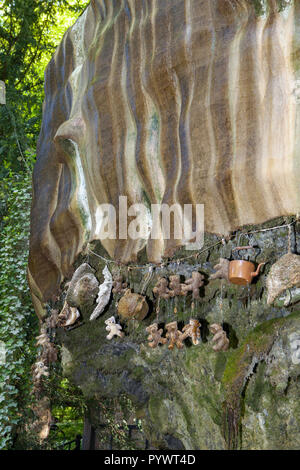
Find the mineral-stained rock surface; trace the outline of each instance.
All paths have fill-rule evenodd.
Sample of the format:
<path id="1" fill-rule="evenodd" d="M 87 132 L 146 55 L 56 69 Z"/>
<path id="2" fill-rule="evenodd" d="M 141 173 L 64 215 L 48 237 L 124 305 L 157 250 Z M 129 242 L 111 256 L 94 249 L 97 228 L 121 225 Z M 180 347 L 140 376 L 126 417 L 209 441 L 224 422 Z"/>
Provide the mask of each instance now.
<path id="1" fill-rule="evenodd" d="M 157 301 L 152 290 L 158 279 L 173 274 L 189 279 L 195 269 L 201 271 L 207 280 L 220 257 L 228 258 L 237 240 L 230 241 L 225 247 L 216 247 L 193 260 L 179 264 L 175 261 L 166 267 L 157 268 L 144 294 L 152 307 L 144 320 L 132 323 L 120 317 L 116 320 L 123 327 L 124 337 L 107 340 L 106 321 L 115 314 L 120 296 L 114 295 L 106 312 L 93 322 L 89 322 L 89 316 L 94 307 L 87 305 L 82 311 L 82 327 L 69 331 L 58 329 L 59 342 L 63 344 L 63 361 L 65 374 L 80 387 L 90 407 L 90 421 L 102 437 L 99 422 L 99 402 L 103 399 L 117 399 L 124 394 L 132 400 L 138 417 L 142 420 L 144 431 L 152 447 L 176 449 L 297 449 L 300 444 L 300 416 L 299 411 L 300 389 L 300 289 L 294 287 L 288 295 L 285 291 L 271 306 L 267 304 L 266 279 L 274 263 L 287 251 L 287 227 L 280 230 L 255 234 L 255 241 L 262 252 L 256 261 L 269 260 L 258 277 L 250 287 L 234 285 L 223 279 L 215 279 L 205 283 L 199 300 L 192 300 L 192 294 L 159 300 L 159 312 L 156 311 Z M 183 348 L 170 350 L 164 341 L 153 348 L 149 346 L 147 327 L 157 323 L 165 339 L 168 324 L 177 320 L 179 329 L 188 324 L 191 318 L 197 319 L 201 325 L 201 338 L 198 345 L 193 345 L 191 339 L 185 339 Z M 213 337 L 209 327 L 215 323 L 221 324 L 229 340 L 229 350 L 215 352 Z M 123 275 L 132 291 L 141 292 L 147 268 L 126 274 L 127 270 L 124 266 Z M 100 281 L 104 262 L 92 255 L 89 261 Z M 213 245 L 218 237 L 211 235 L 206 238 L 206 246 Z M 298 248 L 300 244 L 300 228 L 298 223 L 295 232 Z M 100 242 L 95 242 L 93 251 L 103 253 Z M 283 221 L 278 219 L 261 227 L 277 225 Z M 83 257 L 79 256 L 76 266 L 82 262 Z M 285 305 L 286 295 L 290 302 Z"/>
<path id="2" fill-rule="evenodd" d="M 260 223 L 273 217 L 296 213 L 299 208 L 299 73 L 299 2 L 276 0 L 122 0 L 118 1 L 92 0 L 83 14 L 65 35 L 46 71 L 44 115 L 33 182 L 34 192 L 29 270 L 29 279 L 37 311 L 42 315 L 41 301 L 48 300 L 54 294 L 86 241 L 99 238 L 103 221 L 103 203 L 111 203 L 118 211 L 120 195 L 128 197 L 128 204 L 144 203 L 148 209 L 151 203 L 205 204 L 205 231 L 223 234 L 244 224 Z M 103 240 L 103 245 L 111 256 L 125 261 L 133 259 L 142 247 L 141 240 L 121 240 Z M 161 240 L 146 240 L 148 258 L 155 261 L 174 250 L 174 241 Z M 150 213 L 144 213 L 144 227 L 150 223 Z"/>
<path id="3" fill-rule="evenodd" d="M 117 315 L 121 292 L 112 294 L 98 318 L 88 321 L 95 308 L 94 296 L 85 303 L 85 282 L 80 286 L 80 322 L 73 328 L 57 328 L 57 338 L 62 347 L 62 361 L 65 375 L 81 388 L 90 410 L 90 420 L 98 432 L 99 402 L 125 395 L 131 400 L 149 441 L 154 448 L 185 449 L 298 449 L 300 445 L 300 330 L 299 289 L 293 283 L 289 293 L 284 289 L 271 305 L 267 304 L 266 280 L 272 265 L 287 253 L 287 227 L 274 231 L 256 231 L 286 223 L 285 217 L 299 213 L 299 101 L 300 3 L 282 0 L 93 0 L 83 14 L 65 35 L 46 71 L 44 115 L 33 182 L 34 190 L 28 275 L 36 310 L 41 319 L 51 307 L 60 312 L 66 300 L 62 281 L 70 281 L 74 270 L 84 263 L 91 265 L 91 276 L 102 284 L 106 256 L 130 292 L 145 296 L 149 310 L 144 318 L 126 320 Z M 196 257 L 180 263 L 175 261 L 188 253 L 181 247 L 183 240 L 151 240 L 99 239 L 106 219 L 102 203 L 111 203 L 118 210 L 120 196 L 128 196 L 128 204 L 144 203 L 147 207 L 142 226 L 151 226 L 150 204 L 155 203 L 205 204 L 205 250 Z M 220 259 L 229 260 L 242 228 L 254 231 L 249 242 L 259 247 L 254 263 L 267 262 L 259 276 L 248 286 L 232 285 L 225 274 L 214 276 Z M 155 348 L 149 347 L 147 327 L 156 323 L 165 337 L 167 325 L 176 321 L 180 331 L 193 318 L 201 324 L 201 339 L 197 345 L 187 338 L 183 347 L 170 350 L 163 340 Z M 172 279 L 180 286 L 196 272 L 204 278 L 197 297 L 189 291 L 184 295 L 153 296 L 153 289 L 161 278 Z M 215 352 L 210 326 L 217 323 L 221 325 L 229 341 L 229 350 Z M 107 339 L 106 323 L 114 315 L 125 336 Z M 293 219 L 291 249 L 299 256 L 299 224 Z M 149 270 L 145 263 L 173 253 L 169 264 Z M 138 255 L 139 269 L 129 268 L 120 263 L 134 260 Z M 221 241 L 220 236 L 235 230 L 237 237 Z"/>

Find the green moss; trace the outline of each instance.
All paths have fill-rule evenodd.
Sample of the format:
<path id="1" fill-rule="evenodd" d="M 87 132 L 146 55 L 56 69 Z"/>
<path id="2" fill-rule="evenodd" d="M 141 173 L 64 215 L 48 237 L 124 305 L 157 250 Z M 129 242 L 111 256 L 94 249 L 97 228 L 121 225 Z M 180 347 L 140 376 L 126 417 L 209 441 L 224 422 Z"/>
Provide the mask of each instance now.
<path id="1" fill-rule="evenodd" d="M 219 352 L 217 356 L 215 368 L 214 372 L 214 376 L 215 380 L 220 381 L 221 381 L 223 376 L 227 361 L 228 354 L 223 352 Z"/>
<path id="2" fill-rule="evenodd" d="M 287 319 L 280 318 L 270 320 L 258 326 L 246 336 L 240 347 L 236 350 L 232 351 L 229 355 L 222 382 L 227 388 L 232 389 L 234 382 L 238 381 L 240 375 L 245 373 L 251 363 L 253 356 L 260 357 L 267 352 L 273 341 L 278 330 Z"/>

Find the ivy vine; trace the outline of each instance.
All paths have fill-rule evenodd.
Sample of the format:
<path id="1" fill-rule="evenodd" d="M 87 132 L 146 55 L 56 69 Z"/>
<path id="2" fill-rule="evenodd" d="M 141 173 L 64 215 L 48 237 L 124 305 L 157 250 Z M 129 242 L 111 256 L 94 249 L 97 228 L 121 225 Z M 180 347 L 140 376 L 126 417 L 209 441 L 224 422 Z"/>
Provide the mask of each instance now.
<path id="1" fill-rule="evenodd" d="M 2 352 L 0 359 L 0 449 L 7 449 L 11 448 L 20 428 L 31 412 L 29 406 L 33 399 L 31 393 L 31 366 L 35 359 L 36 353 L 34 339 L 38 331 L 38 321 L 34 314 L 27 282 L 26 273 L 29 243 L 29 233 L 31 193 L 31 175 L 26 173 L 11 173 L 10 176 L 1 181 L 0 191 L 1 199 L 1 209 L 0 270 L 0 337 Z"/>

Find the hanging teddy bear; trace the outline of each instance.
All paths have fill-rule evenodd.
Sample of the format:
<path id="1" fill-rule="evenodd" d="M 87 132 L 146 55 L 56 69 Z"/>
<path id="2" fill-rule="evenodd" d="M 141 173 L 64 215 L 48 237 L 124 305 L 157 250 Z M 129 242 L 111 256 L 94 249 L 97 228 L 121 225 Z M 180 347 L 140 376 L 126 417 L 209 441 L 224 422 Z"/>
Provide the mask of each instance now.
<path id="1" fill-rule="evenodd" d="M 204 277 L 201 273 L 200 273 L 196 271 L 193 272 L 192 273 L 192 277 L 186 280 L 182 287 L 183 292 L 188 293 L 190 290 L 192 293 L 193 299 L 199 299 L 199 288 L 203 286 L 204 282 L 203 283 Z"/>
<path id="2" fill-rule="evenodd" d="M 214 336 L 212 340 L 215 344 L 212 349 L 217 352 L 221 351 L 225 351 L 228 349 L 229 345 L 229 340 L 227 337 L 226 332 L 225 332 L 220 324 L 215 323 L 215 324 L 210 325 L 209 328 L 210 331 Z"/>
<path id="3" fill-rule="evenodd" d="M 165 278 L 163 277 L 159 279 L 153 290 L 154 295 L 160 299 L 160 298 L 167 299 L 174 297 L 174 292 L 171 291 L 168 287 L 168 280 Z"/>
<path id="4" fill-rule="evenodd" d="M 40 380 L 44 375 L 44 377 L 48 377 L 49 375 L 48 367 L 45 365 L 43 361 L 37 361 L 32 367 L 32 371 L 33 381 L 36 382 L 40 381 Z"/>
<path id="5" fill-rule="evenodd" d="M 106 331 L 110 332 L 109 333 L 106 337 L 109 341 L 110 340 L 115 336 L 117 336 L 121 338 L 124 337 L 124 332 L 120 331 L 122 330 L 122 326 L 119 324 L 117 324 L 114 316 L 113 316 L 106 320 L 105 321 L 106 327 Z"/>
<path id="6" fill-rule="evenodd" d="M 173 350 L 175 345 L 178 349 L 182 349 L 184 347 L 183 340 L 184 339 L 181 331 L 179 329 L 178 331 L 177 321 L 174 321 L 167 324 L 166 325 L 166 331 L 167 329 L 166 337 L 169 341 L 168 349 Z"/>
<path id="7" fill-rule="evenodd" d="M 113 286 L 112 290 L 113 294 L 123 294 L 126 290 L 128 286 L 127 282 L 124 282 L 123 280 L 123 276 L 120 274 L 116 276 L 113 281 Z"/>
<path id="8" fill-rule="evenodd" d="M 217 264 L 213 267 L 216 271 L 216 272 L 210 275 L 209 279 L 212 280 L 219 279 L 223 279 L 228 280 L 229 268 L 229 260 L 224 258 L 220 258 L 219 263 Z"/>
<path id="9" fill-rule="evenodd" d="M 168 341 L 167 339 L 162 337 L 163 329 L 158 329 L 158 325 L 159 324 L 155 323 L 146 328 L 146 332 L 150 334 L 149 335 L 147 339 L 149 343 L 148 344 L 151 348 L 155 348 L 160 344 L 165 345 Z"/>
<path id="10" fill-rule="evenodd" d="M 170 293 L 172 297 L 177 296 L 185 296 L 187 295 L 187 291 L 184 291 L 183 287 L 185 286 L 184 284 L 180 282 L 180 276 L 178 275 L 171 275 L 169 279 L 170 280 L 169 285 Z"/>
<path id="11" fill-rule="evenodd" d="M 200 329 L 201 325 L 198 320 L 194 319 L 190 319 L 188 324 L 183 327 L 182 331 L 181 340 L 183 340 L 191 336 L 192 342 L 195 346 L 199 344 L 199 340 L 201 336 L 200 333 Z"/>

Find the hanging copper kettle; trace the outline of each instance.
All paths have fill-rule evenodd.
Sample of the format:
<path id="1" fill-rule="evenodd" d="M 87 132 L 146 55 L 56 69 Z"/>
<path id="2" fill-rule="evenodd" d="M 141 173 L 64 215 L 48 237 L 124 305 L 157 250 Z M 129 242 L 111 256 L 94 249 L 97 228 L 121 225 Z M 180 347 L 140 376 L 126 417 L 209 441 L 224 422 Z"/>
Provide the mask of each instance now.
<path id="1" fill-rule="evenodd" d="M 248 260 L 238 259 L 230 261 L 229 266 L 229 270 L 228 277 L 230 282 L 234 284 L 241 285 L 247 285 L 251 283 L 254 277 L 255 277 L 259 274 L 261 266 L 266 263 L 260 263 L 255 271 L 255 264 Z M 240 246 L 242 247 L 237 247 L 232 250 L 238 252 L 241 250 L 255 249 L 253 246 Z"/>

